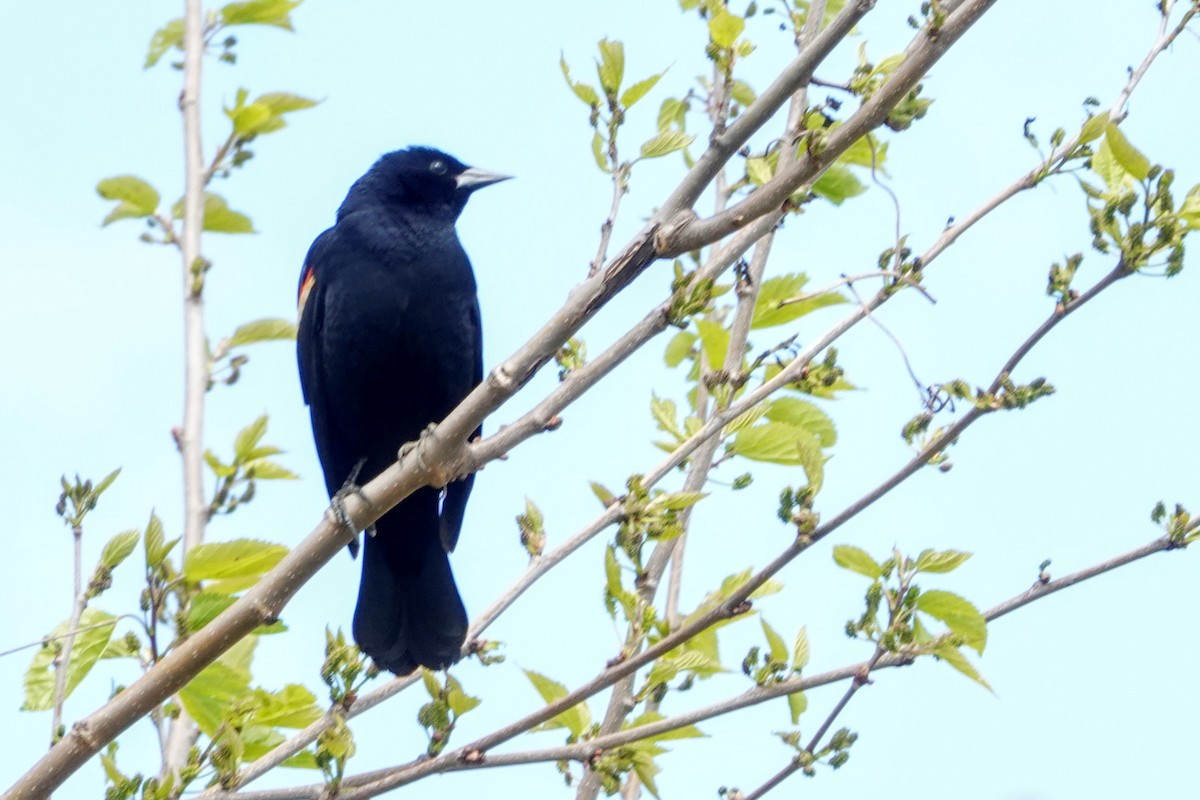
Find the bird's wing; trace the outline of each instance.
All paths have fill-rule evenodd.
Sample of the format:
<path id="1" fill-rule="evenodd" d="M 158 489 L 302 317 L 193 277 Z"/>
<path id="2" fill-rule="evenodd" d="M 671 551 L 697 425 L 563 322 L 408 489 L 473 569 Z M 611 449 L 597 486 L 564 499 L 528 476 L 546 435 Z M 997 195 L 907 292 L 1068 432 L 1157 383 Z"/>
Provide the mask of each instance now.
<path id="1" fill-rule="evenodd" d="M 441 535 L 442 543 L 447 552 L 452 552 L 457 544 L 463 521 L 466 504 L 474 482 L 474 473 L 447 485 L 441 509 Z M 468 332 L 472 362 L 472 388 L 482 381 L 483 372 L 481 319 L 478 301 L 472 297 L 471 307 L 467 316 Z M 474 431 L 472 438 L 479 437 L 482 431 L 482 426 Z"/>

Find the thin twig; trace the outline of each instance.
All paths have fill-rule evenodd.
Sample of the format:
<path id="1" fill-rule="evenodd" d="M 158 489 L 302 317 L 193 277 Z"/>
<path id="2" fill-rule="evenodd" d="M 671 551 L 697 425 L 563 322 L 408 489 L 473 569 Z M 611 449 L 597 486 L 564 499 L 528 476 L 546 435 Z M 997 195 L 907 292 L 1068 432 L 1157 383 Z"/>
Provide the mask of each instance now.
<path id="1" fill-rule="evenodd" d="M 55 660 L 55 684 L 50 745 L 53 746 L 61 734 L 63 727 L 63 705 L 65 701 L 68 670 L 76 634 L 79 629 L 79 623 L 87 604 L 87 597 L 83 589 L 82 525 L 77 521 L 72 525 L 73 545 L 73 587 L 74 591 L 72 609 L 65 638 L 61 652 Z"/>

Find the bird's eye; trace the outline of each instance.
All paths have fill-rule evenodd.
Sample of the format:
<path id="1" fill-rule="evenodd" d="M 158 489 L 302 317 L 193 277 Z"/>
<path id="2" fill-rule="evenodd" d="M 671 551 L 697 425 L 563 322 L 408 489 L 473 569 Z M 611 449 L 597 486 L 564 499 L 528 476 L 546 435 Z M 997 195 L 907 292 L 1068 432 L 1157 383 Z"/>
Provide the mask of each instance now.
<path id="1" fill-rule="evenodd" d="M 435 160 L 430 163 L 429 168 L 430 172 L 436 175 L 444 175 L 447 171 L 447 166 L 442 160 Z"/>

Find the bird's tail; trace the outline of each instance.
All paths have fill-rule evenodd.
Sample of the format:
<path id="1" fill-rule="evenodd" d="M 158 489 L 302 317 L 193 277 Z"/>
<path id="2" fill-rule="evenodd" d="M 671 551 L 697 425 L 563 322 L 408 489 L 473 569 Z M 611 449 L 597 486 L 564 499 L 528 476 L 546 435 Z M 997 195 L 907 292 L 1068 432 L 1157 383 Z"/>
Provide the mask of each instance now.
<path id="1" fill-rule="evenodd" d="M 366 538 L 359 595 L 353 623 L 354 637 L 360 648 L 383 668 L 401 675 L 409 673 L 419 666 L 440 669 L 456 661 L 466 636 L 468 622 L 465 609 L 457 590 L 447 555 L 441 542 L 437 490 L 424 487 L 376 522 L 376 536 Z"/>

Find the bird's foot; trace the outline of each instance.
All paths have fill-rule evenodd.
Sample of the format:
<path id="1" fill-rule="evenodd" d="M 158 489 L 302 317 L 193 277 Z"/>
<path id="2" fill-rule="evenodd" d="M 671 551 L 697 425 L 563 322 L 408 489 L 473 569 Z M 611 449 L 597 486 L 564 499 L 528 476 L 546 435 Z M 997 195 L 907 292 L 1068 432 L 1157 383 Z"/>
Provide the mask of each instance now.
<path id="1" fill-rule="evenodd" d="M 428 472 L 429 468 L 423 457 L 423 450 L 427 440 L 432 437 L 435 432 L 437 427 L 436 423 L 430 423 L 421 432 L 415 441 L 405 443 L 400 448 L 398 452 L 398 460 L 402 461 L 411 455 L 415 458 L 419 468 L 423 471 Z"/>
<path id="2" fill-rule="evenodd" d="M 335 519 L 342 528 L 355 538 L 350 544 L 351 551 L 356 553 L 358 549 L 357 527 L 353 523 L 345 506 L 345 498 L 351 495 L 357 496 L 370 507 L 370 501 L 363 492 L 361 486 L 357 484 L 358 477 L 366 462 L 366 458 L 359 460 L 341 487 L 331 498 L 330 507 Z M 374 531 L 373 525 L 366 528 L 369 534 L 373 535 Z"/>

